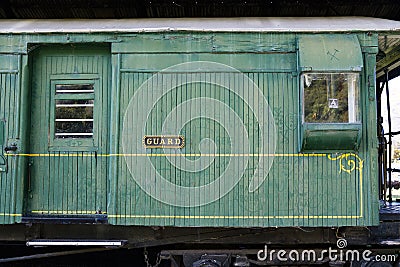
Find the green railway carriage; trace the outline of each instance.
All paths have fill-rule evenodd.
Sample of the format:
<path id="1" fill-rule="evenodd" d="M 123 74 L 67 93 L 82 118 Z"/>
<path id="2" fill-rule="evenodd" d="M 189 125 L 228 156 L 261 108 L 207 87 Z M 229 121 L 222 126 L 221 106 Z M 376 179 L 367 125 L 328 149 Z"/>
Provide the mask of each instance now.
<path id="1" fill-rule="evenodd" d="M 382 20 L 352 19 L 353 28 L 346 19 L 324 20 L 318 26 L 315 19 L 304 19 L 293 25 L 290 19 L 178 20 L 171 21 L 161 20 L 77 21 L 0 21 L 0 140 L 3 147 L 0 175 L 0 224 L 11 224 L 41 220 L 91 219 L 112 225 L 212 227 L 331 226 L 371 226 L 379 223 L 375 77 L 375 60 L 378 49 L 378 33 L 400 27 Z"/>

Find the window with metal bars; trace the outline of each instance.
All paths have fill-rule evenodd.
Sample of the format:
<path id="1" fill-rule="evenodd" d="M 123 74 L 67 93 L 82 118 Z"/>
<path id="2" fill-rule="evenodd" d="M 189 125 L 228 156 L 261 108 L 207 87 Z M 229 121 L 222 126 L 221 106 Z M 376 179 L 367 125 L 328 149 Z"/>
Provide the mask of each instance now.
<path id="1" fill-rule="evenodd" d="M 55 114 L 55 138 L 93 138 L 93 118 L 94 96 L 94 91 L 93 84 L 69 85 L 56 85 Z M 63 99 L 67 97 L 69 99 Z"/>
<path id="2" fill-rule="evenodd" d="M 95 102 L 96 80 L 52 80 L 51 84 L 52 88 L 52 98 L 50 120 L 50 140 L 49 144 L 50 150 L 87 150 L 87 148 L 94 147 L 94 124 L 96 119 L 95 112 Z"/>

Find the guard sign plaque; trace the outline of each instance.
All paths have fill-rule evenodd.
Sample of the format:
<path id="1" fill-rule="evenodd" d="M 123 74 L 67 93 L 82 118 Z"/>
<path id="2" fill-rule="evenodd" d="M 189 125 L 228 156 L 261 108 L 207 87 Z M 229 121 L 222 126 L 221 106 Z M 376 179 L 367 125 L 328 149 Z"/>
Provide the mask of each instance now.
<path id="1" fill-rule="evenodd" d="M 184 146 L 184 137 L 180 135 L 175 135 L 177 136 L 144 136 L 143 139 L 143 144 L 145 148 L 183 148 Z"/>

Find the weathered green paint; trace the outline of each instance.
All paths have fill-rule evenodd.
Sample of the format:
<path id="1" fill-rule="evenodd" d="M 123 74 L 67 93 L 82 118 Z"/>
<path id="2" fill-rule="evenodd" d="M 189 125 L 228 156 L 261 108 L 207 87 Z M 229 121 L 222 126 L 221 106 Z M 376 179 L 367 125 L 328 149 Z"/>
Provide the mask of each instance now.
<path id="1" fill-rule="evenodd" d="M 6 172 L 7 170 L 7 161 L 5 157 L 4 156 L 4 152 L 3 148 L 5 147 L 4 144 L 4 139 L 5 141 L 4 135 L 5 125 L 4 121 L 0 121 L 0 148 L 2 149 L 0 152 L 0 172 Z"/>
<path id="2" fill-rule="evenodd" d="M 377 138 L 369 138 L 377 136 L 377 126 L 376 110 L 375 85 L 375 75 L 374 73 L 376 65 L 376 53 L 378 53 L 377 47 L 370 46 L 364 55 L 365 66 L 364 77 L 365 81 L 364 85 L 369 89 L 363 91 L 362 98 L 365 104 L 362 113 L 364 114 L 363 119 L 367 122 L 363 124 L 364 134 L 362 138 L 366 141 L 369 149 L 369 153 L 366 153 L 366 157 L 365 161 L 370 162 L 366 168 L 369 173 L 365 174 L 375 178 L 378 171 L 378 142 Z M 379 200 L 375 197 L 378 190 L 378 183 L 375 182 L 374 179 L 370 179 L 363 192 L 370 201 L 364 203 L 364 208 L 367 210 L 379 210 Z M 371 214 L 371 220 L 375 221 L 379 221 L 379 214 L 376 212 Z"/>
<path id="3" fill-rule="evenodd" d="M 5 140 L 4 136 L 5 132 L 4 133 L 5 129 L 4 131 L 5 127 L 5 125 L 4 121 L 0 121 L 0 145 L 3 146 L 4 146 L 4 140 Z"/>
<path id="4" fill-rule="evenodd" d="M 296 36 L 293 34 L 283 33 L 279 34 L 263 33 L 244 33 L 240 34 L 230 33 L 203 33 L 199 34 L 185 33 L 145 33 L 141 34 L 123 35 L 118 37 L 119 42 L 114 42 L 112 52 L 125 54 L 130 53 L 167 53 L 171 52 L 188 53 L 237 53 L 243 52 L 262 53 L 273 52 L 277 53 L 296 52 Z"/>
<path id="5" fill-rule="evenodd" d="M 347 35 L 328 34 L 324 35 L 313 35 L 301 36 L 299 39 L 299 69 L 302 71 L 360 71 L 363 65 L 361 49 L 358 39 L 355 35 Z"/>
<path id="6" fill-rule="evenodd" d="M 107 159 L 103 157 L 97 157 L 97 153 L 107 153 L 107 141 L 108 128 L 107 124 L 109 84 L 108 78 L 110 69 L 108 48 L 99 48 L 93 47 L 89 50 L 87 46 L 69 47 L 58 46 L 50 49 L 42 48 L 32 55 L 32 84 L 30 146 L 29 150 L 30 154 L 48 154 L 43 157 L 30 156 L 30 179 L 27 197 L 28 208 L 27 206 L 26 214 L 93 214 L 97 211 L 107 212 Z M 75 84 L 93 82 L 95 91 L 94 95 L 95 107 L 94 114 L 93 139 L 73 140 L 54 139 L 54 122 L 49 118 L 54 117 L 55 101 L 55 83 Z"/>
<path id="7" fill-rule="evenodd" d="M 308 152 L 322 151 L 335 153 L 340 151 L 342 152 L 357 151 L 361 137 L 362 124 L 360 123 L 337 124 L 337 123 L 320 124 L 316 123 L 306 123 L 302 125 L 302 144 L 301 151 Z"/>
<path id="8" fill-rule="evenodd" d="M 361 96 L 362 128 L 358 150 L 346 155 L 336 154 L 333 148 L 327 155 L 299 153 L 300 117 L 300 102 L 298 40 L 316 35 L 296 33 L 167 33 L 115 34 L 26 34 L 0 36 L 1 68 L 0 120 L 5 120 L 5 142 L 18 141 L 20 145 L 19 156 L 8 155 L 9 172 L 0 174 L 0 223 L 11 223 L 18 221 L 21 214 L 29 214 L 34 210 L 49 214 L 74 214 L 101 209 L 108 212 L 110 224 L 132 225 L 215 226 L 310 226 L 373 225 L 378 224 L 376 133 L 374 86 L 373 82 L 377 36 L 360 33 L 356 35 L 334 35 L 339 39 L 358 39 L 362 53 Z M 174 65 L 193 61 L 213 61 L 236 68 L 253 81 L 247 92 L 248 104 L 226 88 L 212 84 L 196 83 L 184 87 L 175 79 L 174 89 L 158 100 L 145 125 L 148 134 L 160 135 L 167 115 L 177 106 L 192 98 L 206 98 L 216 99 L 232 109 L 242 119 L 250 138 L 250 155 L 243 176 L 234 188 L 218 200 L 199 207 L 176 207 L 162 203 L 146 193 L 133 178 L 123 155 L 122 135 L 124 116 L 130 100 L 142 85 L 157 72 Z M 99 119 L 96 131 L 97 149 L 90 150 L 80 149 L 75 154 L 70 149 L 49 152 L 48 141 L 49 116 L 51 106 L 49 92 L 51 75 L 77 75 L 96 74 L 102 81 L 102 95 L 95 101 Z M 219 156 L 215 157 L 209 166 L 198 172 L 181 171 L 160 154 L 170 152 L 159 149 L 149 150 L 151 162 L 159 174 L 171 182 L 183 186 L 204 185 L 213 181 L 222 173 L 234 154 L 226 130 L 215 121 L 204 118 L 197 118 L 185 124 L 181 131 L 187 144 L 181 151 L 187 160 L 198 160 L 203 138 L 213 139 Z M 276 124 L 277 145 L 273 164 L 266 179 L 256 191 L 249 192 L 249 183 L 253 179 L 262 137 L 255 117 L 250 107 L 256 104 L 254 87 L 260 88 L 270 107 Z M 181 195 L 158 188 L 157 194 L 161 198 L 172 194 L 188 203 L 209 195 Z M 199 110 L 216 109 L 212 104 L 201 101 L 186 107 L 183 112 L 190 115 Z M 227 78 L 212 68 L 198 75 L 213 75 L 237 85 L 233 74 Z M 143 99 L 143 107 L 158 87 L 150 84 L 146 87 L 149 97 Z M 111 48 L 97 49 L 95 43 L 111 43 Z M 142 177 L 153 177 L 157 172 L 149 170 L 141 173 Z M 130 151 L 132 155 L 128 160 L 140 162 L 136 151 Z M 230 116 L 222 116 L 222 122 L 229 124 L 234 118 Z M 322 70 L 332 69 L 333 65 L 321 66 Z M 192 74 L 182 71 L 180 77 Z M 268 120 L 267 114 L 263 113 L 262 119 Z M 50 48 L 42 47 L 38 44 L 47 44 Z M 27 171 L 30 162 L 30 177 Z"/>
<path id="9" fill-rule="evenodd" d="M 225 62 L 225 64 L 236 66 L 239 70 L 247 72 L 295 72 L 296 57 L 296 53 L 272 54 L 238 54 L 234 57 L 230 54 L 219 54 L 217 57 L 214 53 L 188 54 L 162 54 L 147 53 L 143 54 L 127 54 L 122 56 L 121 63 L 121 72 L 130 72 L 134 71 L 141 72 L 157 72 L 170 66 L 184 62 L 197 61 L 201 60 L 206 61 L 213 61 L 217 58 L 219 62 Z M 267 61 L 276 63 L 274 64 L 266 64 Z M 147 62 L 145 66 L 143 66 L 143 62 Z"/>
<path id="10" fill-rule="evenodd" d="M 8 145 L 12 143 L 17 143 L 20 131 L 19 128 L 19 122 L 20 106 L 15 104 L 19 102 L 20 99 L 19 76 L 17 69 L 9 69 L 0 73 L 0 116 L 1 120 L 5 121 L 4 134 L 4 146 Z M 22 199 L 18 191 L 22 191 L 23 183 L 18 175 L 21 168 L 19 165 L 20 160 L 18 158 L 6 157 L 7 168 L 7 172 L 0 172 L 0 204 L 1 208 L 0 215 L 0 223 L 14 223 L 20 217 L 22 204 L 20 200 Z M 6 60 L 6 62 L 15 62 L 11 65 L 17 67 L 18 65 L 19 56 L 15 56 L 11 61 L 9 56 L 3 56 Z"/>

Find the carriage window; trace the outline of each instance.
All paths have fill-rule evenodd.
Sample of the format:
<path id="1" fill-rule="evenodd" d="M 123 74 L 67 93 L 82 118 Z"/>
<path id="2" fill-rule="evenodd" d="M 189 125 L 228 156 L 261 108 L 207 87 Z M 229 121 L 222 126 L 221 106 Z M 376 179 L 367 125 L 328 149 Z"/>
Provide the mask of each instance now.
<path id="1" fill-rule="evenodd" d="M 359 107 L 359 74 L 353 73 L 307 73 L 302 75 L 303 99 L 303 122 L 308 123 L 355 123 L 360 122 Z"/>
<path id="2" fill-rule="evenodd" d="M 94 94 L 94 89 L 93 84 L 73 84 L 71 85 L 56 85 L 55 110 L 55 123 L 54 125 L 55 129 L 54 133 L 56 138 L 93 138 L 93 120 Z"/>
<path id="3" fill-rule="evenodd" d="M 357 149 L 360 142 L 362 126 L 359 103 L 360 99 L 359 92 L 359 73 L 332 73 L 328 73 L 309 72 L 301 74 L 302 100 L 302 121 L 300 135 L 301 133 L 301 151 L 353 151 Z"/>
<path id="4" fill-rule="evenodd" d="M 346 152 L 358 150 L 362 136 L 361 95 L 361 89 L 360 76 L 364 65 L 363 56 L 358 36 L 354 34 L 302 34 L 298 40 L 298 70 L 300 74 L 300 95 L 299 124 L 301 128 L 299 132 L 299 150 L 303 152 Z"/>
<path id="5" fill-rule="evenodd" d="M 97 117 L 95 92 L 99 85 L 97 76 L 81 74 L 82 79 L 71 79 L 66 75 L 60 77 L 58 76 L 51 80 L 51 104 L 49 122 L 49 151 L 95 151 L 97 148 L 97 142 L 95 138 Z"/>

